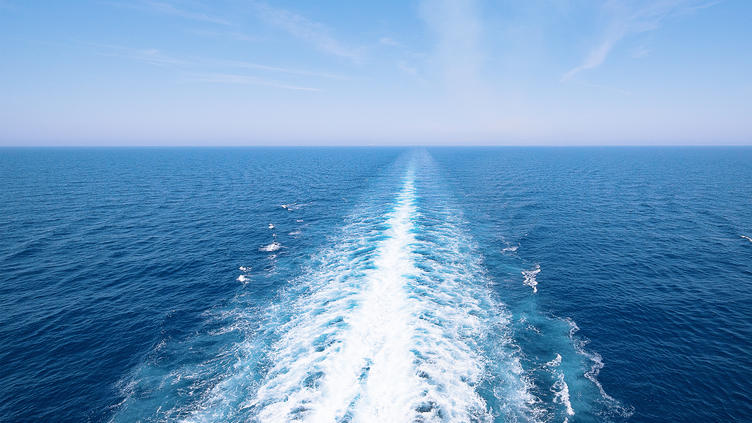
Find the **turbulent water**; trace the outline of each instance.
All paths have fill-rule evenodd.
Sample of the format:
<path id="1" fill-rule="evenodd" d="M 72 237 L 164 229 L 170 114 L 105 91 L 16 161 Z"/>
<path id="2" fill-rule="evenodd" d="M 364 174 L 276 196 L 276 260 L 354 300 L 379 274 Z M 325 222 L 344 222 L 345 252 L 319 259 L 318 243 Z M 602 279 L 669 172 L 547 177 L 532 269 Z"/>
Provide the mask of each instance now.
<path id="1" fill-rule="evenodd" d="M 0 420 L 244 422 L 552 422 L 751 419 L 752 254 L 752 149 L 489 149 L 25 149 L 0 151 L 2 189 L 0 258 L 1 346 Z"/>

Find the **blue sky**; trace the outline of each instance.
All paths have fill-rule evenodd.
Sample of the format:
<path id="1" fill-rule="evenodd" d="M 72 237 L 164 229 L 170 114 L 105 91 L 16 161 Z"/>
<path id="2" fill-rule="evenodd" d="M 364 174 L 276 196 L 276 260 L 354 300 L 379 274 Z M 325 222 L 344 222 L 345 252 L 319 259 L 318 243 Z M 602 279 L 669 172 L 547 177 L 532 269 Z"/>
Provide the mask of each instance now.
<path id="1" fill-rule="evenodd" d="M 378 1 L 132 0 L 68 1 L 0 0 L 0 145 L 103 145 L 500 144 L 504 145 L 617 144 L 752 144 L 752 0 L 612 0 L 484 1 L 463 0 Z"/>

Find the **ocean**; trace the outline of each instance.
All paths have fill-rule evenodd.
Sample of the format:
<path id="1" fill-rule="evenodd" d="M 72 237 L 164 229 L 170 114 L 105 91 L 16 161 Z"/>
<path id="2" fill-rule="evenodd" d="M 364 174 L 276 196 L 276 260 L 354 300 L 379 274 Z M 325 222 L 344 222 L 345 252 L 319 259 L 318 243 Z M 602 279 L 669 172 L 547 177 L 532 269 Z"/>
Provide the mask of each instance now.
<path id="1" fill-rule="evenodd" d="M 585 422 L 752 421 L 752 148 L 698 147 L 428 148 L 4 148 L 0 157 L 0 421 L 111 422 Z"/>

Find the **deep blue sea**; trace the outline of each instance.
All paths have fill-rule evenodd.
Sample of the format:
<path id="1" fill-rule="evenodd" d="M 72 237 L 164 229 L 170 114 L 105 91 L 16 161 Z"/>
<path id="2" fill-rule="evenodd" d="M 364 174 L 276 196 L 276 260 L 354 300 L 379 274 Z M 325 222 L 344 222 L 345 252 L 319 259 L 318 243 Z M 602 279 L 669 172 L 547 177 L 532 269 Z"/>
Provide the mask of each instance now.
<path id="1" fill-rule="evenodd" d="M 0 422 L 97 422 L 579 422 L 752 421 L 752 148 L 612 148 L 122 148 L 0 149 Z"/>

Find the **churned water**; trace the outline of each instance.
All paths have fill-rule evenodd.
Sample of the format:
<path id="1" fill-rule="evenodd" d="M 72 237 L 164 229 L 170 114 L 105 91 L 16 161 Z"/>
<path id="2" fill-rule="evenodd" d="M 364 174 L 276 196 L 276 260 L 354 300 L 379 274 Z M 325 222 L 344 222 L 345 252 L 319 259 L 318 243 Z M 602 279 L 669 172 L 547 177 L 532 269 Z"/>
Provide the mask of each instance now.
<path id="1" fill-rule="evenodd" d="M 479 422 L 708 421 L 752 419 L 752 173 L 752 148 L 352 148 L 242 149 L 0 149 L 0 421 L 187 422 Z"/>

